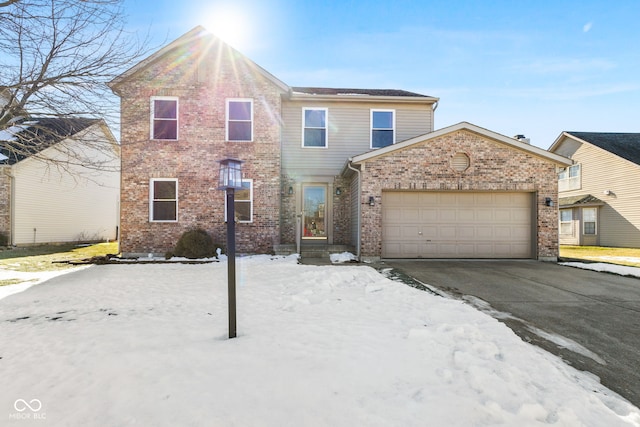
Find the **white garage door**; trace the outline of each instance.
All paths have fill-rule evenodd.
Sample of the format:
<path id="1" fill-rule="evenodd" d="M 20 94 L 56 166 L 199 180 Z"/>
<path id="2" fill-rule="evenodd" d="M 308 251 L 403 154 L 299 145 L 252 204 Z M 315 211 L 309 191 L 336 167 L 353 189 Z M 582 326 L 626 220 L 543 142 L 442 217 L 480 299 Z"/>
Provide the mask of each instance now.
<path id="1" fill-rule="evenodd" d="M 382 256 L 386 258 L 532 258 L 532 207 L 533 193 L 509 193 L 493 192 L 479 193 L 449 192 L 383 192 L 383 219 Z"/>

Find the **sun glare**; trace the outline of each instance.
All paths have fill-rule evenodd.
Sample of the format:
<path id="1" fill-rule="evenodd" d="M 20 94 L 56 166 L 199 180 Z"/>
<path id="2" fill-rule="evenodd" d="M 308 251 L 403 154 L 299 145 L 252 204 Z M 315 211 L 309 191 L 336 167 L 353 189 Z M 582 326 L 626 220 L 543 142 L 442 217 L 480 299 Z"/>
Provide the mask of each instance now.
<path id="1" fill-rule="evenodd" d="M 240 50 L 247 47 L 250 37 L 250 31 L 251 25 L 245 12 L 238 7 L 227 4 L 227 5 L 215 7 L 208 11 L 206 15 L 203 15 L 203 26 L 212 33 L 233 47 Z"/>

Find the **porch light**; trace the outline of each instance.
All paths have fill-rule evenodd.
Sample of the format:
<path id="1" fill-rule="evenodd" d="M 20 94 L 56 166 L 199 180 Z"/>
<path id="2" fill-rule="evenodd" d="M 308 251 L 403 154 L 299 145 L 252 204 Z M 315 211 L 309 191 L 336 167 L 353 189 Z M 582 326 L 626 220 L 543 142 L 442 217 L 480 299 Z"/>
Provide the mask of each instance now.
<path id="1" fill-rule="evenodd" d="M 217 162 L 220 164 L 219 173 L 219 183 L 218 190 L 241 189 L 242 187 L 242 165 L 243 161 L 231 158 L 227 158 Z"/>
<path id="2" fill-rule="evenodd" d="M 368 201 L 370 206 L 374 206 L 375 204 L 375 200 L 374 196 L 369 196 L 369 197 Z"/>
<path id="3" fill-rule="evenodd" d="M 545 204 L 546 206 L 550 206 L 550 207 L 554 206 L 554 202 L 553 201 L 550 197 L 546 197 L 545 200 Z"/>
<path id="4" fill-rule="evenodd" d="M 237 336 L 236 314 L 236 278 L 235 255 L 235 189 L 242 189 L 242 165 L 243 161 L 231 158 L 227 158 L 217 162 L 220 164 L 219 186 L 218 189 L 226 191 L 227 213 L 226 221 L 227 225 L 227 252 L 228 274 L 228 300 L 229 322 L 229 338 L 233 338 Z"/>
<path id="5" fill-rule="evenodd" d="M 342 189 L 339 187 L 337 187 L 335 191 L 336 196 L 337 195 L 341 195 Z"/>

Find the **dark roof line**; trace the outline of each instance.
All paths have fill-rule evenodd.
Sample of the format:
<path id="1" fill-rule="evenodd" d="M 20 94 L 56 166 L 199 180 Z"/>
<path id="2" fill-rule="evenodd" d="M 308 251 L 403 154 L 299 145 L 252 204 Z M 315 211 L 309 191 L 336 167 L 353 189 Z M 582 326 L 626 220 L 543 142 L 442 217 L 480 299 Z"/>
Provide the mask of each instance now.
<path id="1" fill-rule="evenodd" d="M 36 154 L 89 127 L 101 121 L 101 119 L 78 118 L 29 117 L 16 123 L 11 127 L 13 133 L 12 138 L 0 141 L 0 164 L 5 164 L 12 165 L 26 158 Z"/>
<path id="2" fill-rule="evenodd" d="M 344 95 L 342 96 L 355 95 L 382 96 L 416 97 L 432 98 L 429 96 L 408 91 L 395 89 L 367 89 L 345 88 L 306 87 L 290 87 L 294 93 L 301 93 L 313 95 Z"/>
<path id="3" fill-rule="evenodd" d="M 590 194 L 585 194 L 587 195 L 582 195 L 565 197 L 559 198 L 558 202 L 561 207 L 565 207 L 579 205 L 604 205 L 603 201 Z"/>
<path id="4" fill-rule="evenodd" d="M 583 132 L 567 131 L 566 133 L 596 146 L 634 163 L 640 165 L 640 133 L 619 133 L 597 132 Z"/>

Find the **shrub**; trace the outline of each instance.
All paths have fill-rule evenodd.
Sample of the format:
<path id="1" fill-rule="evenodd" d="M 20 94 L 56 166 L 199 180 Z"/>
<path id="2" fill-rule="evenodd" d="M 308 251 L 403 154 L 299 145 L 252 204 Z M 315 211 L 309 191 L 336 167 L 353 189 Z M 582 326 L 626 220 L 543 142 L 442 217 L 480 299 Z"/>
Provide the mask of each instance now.
<path id="1" fill-rule="evenodd" d="M 0 246 L 8 246 L 9 243 L 8 234 L 4 232 L 0 232 Z"/>
<path id="2" fill-rule="evenodd" d="M 216 247 L 210 235 L 205 230 L 199 229 L 194 229 L 184 232 L 175 247 L 173 254 L 178 257 L 185 257 L 190 259 L 205 258 L 216 256 Z"/>

